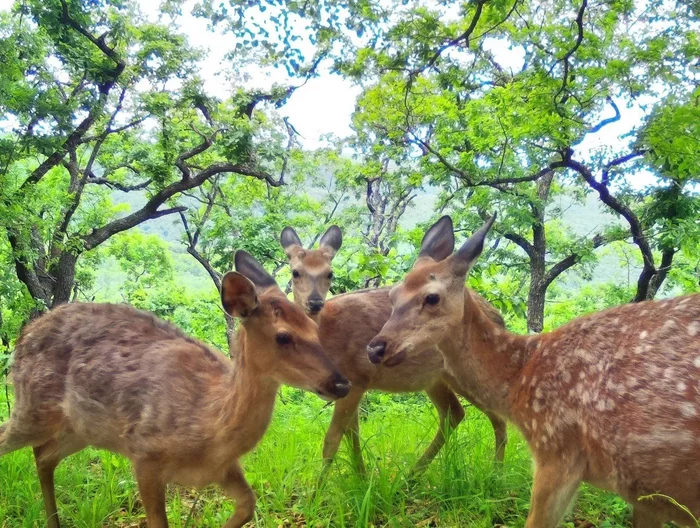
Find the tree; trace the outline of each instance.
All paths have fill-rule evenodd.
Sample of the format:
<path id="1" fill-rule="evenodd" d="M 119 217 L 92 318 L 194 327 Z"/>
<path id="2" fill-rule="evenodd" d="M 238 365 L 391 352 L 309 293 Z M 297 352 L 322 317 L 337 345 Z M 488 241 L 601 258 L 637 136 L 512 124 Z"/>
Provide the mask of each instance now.
<path id="1" fill-rule="evenodd" d="M 348 4 L 337 19 L 337 3 L 326 4 L 308 13 L 309 31 L 314 36 L 322 18 L 328 17 L 328 39 L 341 45 L 324 47 L 339 71 L 362 82 L 365 89 L 355 118 L 374 131 L 374 159 L 395 156 L 400 149 L 426 176 L 424 181 L 445 191 L 444 201 L 452 211 L 501 209 L 502 234 L 525 254 L 529 270 L 528 318 L 530 330 L 541 331 L 546 291 L 564 272 L 593 257 L 592 250 L 609 241 L 629 238 L 639 248 L 644 264 L 633 301 L 653 297 L 663 284 L 678 248 L 678 238 L 662 240 L 665 226 L 684 223 L 680 202 L 695 201 L 691 187 L 684 183 L 668 194 L 668 174 L 661 173 L 659 160 L 672 158 L 670 171 L 694 164 L 697 143 L 689 138 L 695 77 L 689 66 L 697 56 L 696 12 L 686 3 L 653 2 L 640 6 L 618 2 L 592 8 L 583 0 L 575 6 L 560 0 L 537 3 L 480 0 L 463 4 L 458 12 L 440 4 L 416 1 L 383 3 L 381 8 L 368 3 Z M 584 237 L 562 232 L 562 226 L 549 214 L 555 195 L 564 191 L 578 199 L 593 191 L 610 211 L 623 219 L 629 228 L 623 234 L 616 223 L 599 227 Z M 663 182 L 643 194 L 625 183 L 644 170 L 661 177 Z M 641 121 L 641 127 L 630 126 L 624 141 L 605 142 L 606 131 L 625 120 Z M 649 209 L 647 197 L 678 193 L 679 206 Z M 660 263 L 653 252 L 661 251 Z"/>
<path id="2" fill-rule="evenodd" d="M 10 243 L 16 275 L 36 302 L 36 311 L 69 301 L 76 287 L 76 271 L 79 258 L 119 234 L 152 219 L 184 211 L 181 193 L 195 189 L 216 176 L 234 174 L 264 181 L 271 186 L 283 185 L 284 135 L 273 130 L 263 115 L 254 111 L 258 102 L 283 100 L 290 92 L 277 90 L 271 94 L 235 92 L 229 100 L 219 101 L 207 96 L 196 74 L 199 56 L 183 38 L 168 27 L 147 22 L 132 3 L 92 2 L 53 0 L 18 3 L 11 14 L 1 14 L 2 38 L 0 52 L 3 58 L 0 91 L 0 106 L 13 126 L 0 140 L 0 230 Z M 111 200 L 123 193 L 137 193 L 143 203 L 133 211 L 126 211 Z"/>

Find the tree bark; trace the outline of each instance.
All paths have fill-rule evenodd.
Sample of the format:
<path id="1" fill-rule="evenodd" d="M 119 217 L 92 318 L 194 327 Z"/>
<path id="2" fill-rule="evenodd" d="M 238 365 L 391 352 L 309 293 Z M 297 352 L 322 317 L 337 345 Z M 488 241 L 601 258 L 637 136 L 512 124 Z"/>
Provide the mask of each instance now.
<path id="1" fill-rule="evenodd" d="M 531 267 L 530 276 L 530 289 L 528 295 L 527 322 L 529 332 L 540 333 L 543 329 L 546 290 L 548 285 L 546 279 L 546 251 L 547 245 L 545 227 L 545 213 L 546 203 L 555 174 L 553 170 L 543 176 L 537 183 L 537 193 L 538 201 L 530 204 L 533 216 L 532 230 L 533 236 L 533 241 L 529 255 Z"/>

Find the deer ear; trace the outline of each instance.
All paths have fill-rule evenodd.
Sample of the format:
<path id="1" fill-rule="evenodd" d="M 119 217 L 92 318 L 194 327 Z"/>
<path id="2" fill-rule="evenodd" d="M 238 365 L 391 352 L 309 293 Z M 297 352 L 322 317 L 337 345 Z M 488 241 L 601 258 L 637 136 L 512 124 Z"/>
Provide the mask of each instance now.
<path id="1" fill-rule="evenodd" d="M 484 243 L 486 236 L 495 222 L 496 214 L 494 214 L 489 220 L 464 243 L 454 255 L 454 270 L 456 274 L 466 275 L 483 251 Z"/>
<path id="2" fill-rule="evenodd" d="M 256 288 L 263 289 L 273 286 L 278 286 L 275 280 L 252 255 L 242 250 L 235 252 L 234 261 L 235 268 L 237 272 L 251 281 Z"/>
<path id="3" fill-rule="evenodd" d="M 342 245 L 342 233 L 340 229 L 337 225 L 331 225 L 321 238 L 319 244 L 320 248 L 330 255 L 331 260 L 333 258 Z"/>
<path id="4" fill-rule="evenodd" d="M 280 238 L 280 242 L 285 251 L 288 256 L 291 256 L 291 253 L 297 248 L 302 249 L 302 243 L 300 239 L 295 230 L 291 227 L 287 226 L 282 230 Z"/>
<path id="5" fill-rule="evenodd" d="M 222 279 L 221 294 L 221 301 L 225 311 L 232 317 L 240 317 L 245 318 L 251 316 L 258 304 L 255 286 L 252 281 L 243 275 L 237 272 L 227 272 Z"/>
<path id="6" fill-rule="evenodd" d="M 432 226 L 428 230 L 424 236 L 421 245 L 419 257 L 429 257 L 436 261 L 442 261 L 451 255 L 454 250 L 454 235 L 452 219 L 448 216 L 443 216 Z"/>

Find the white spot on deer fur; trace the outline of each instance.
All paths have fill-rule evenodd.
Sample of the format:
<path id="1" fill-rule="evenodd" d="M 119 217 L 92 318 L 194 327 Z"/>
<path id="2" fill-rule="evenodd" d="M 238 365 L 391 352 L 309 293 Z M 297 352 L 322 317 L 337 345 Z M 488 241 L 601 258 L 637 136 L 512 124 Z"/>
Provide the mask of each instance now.
<path id="1" fill-rule="evenodd" d="M 643 340 L 647 338 L 648 334 L 649 333 L 645 330 L 646 331 L 642 331 L 639 336 L 639 339 Z"/>
<path id="2" fill-rule="evenodd" d="M 549 422 L 545 422 L 544 426 L 548 437 L 553 437 L 554 433 L 554 429 L 551 423 Z"/>
<path id="3" fill-rule="evenodd" d="M 683 392 L 685 391 L 687 387 L 685 383 L 681 381 L 676 385 L 676 388 L 678 392 Z"/>
<path id="4" fill-rule="evenodd" d="M 689 336 L 694 337 L 700 333 L 700 323 L 696 321 L 693 321 L 688 325 L 687 330 Z"/>
<path id="5" fill-rule="evenodd" d="M 696 356 L 693 363 L 696 368 L 700 368 L 700 355 Z"/>
<path id="6" fill-rule="evenodd" d="M 543 398 L 543 393 L 541 387 L 537 387 L 535 391 L 535 397 L 539 399 Z"/>
<path id="7" fill-rule="evenodd" d="M 539 413 L 542 409 L 542 404 L 541 400 L 537 399 L 536 398 L 533 402 L 533 406 L 532 407 L 534 412 Z"/>
<path id="8" fill-rule="evenodd" d="M 565 383 L 569 383 L 571 380 L 571 375 L 569 371 L 564 371 L 562 374 L 562 381 Z"/>
<path id="9" fill-rule="evenodd" d="M 673 328 L 676 326 L 676 322 L 672 319 L 667 319 L 662 328 L 668 330 Z"/>
<path id="10" fill-rule="evenodd" d="M 697 410 L 694 404 L 690 402 L 683 402 L 680 406 L 680 410 L 682 415 L 687 418 L 692 418 L 697 416 L 698 414 Z"/>
<path id="11" fill-rule="evenodd" d="M 581 371 L 579 374 L 579 379 L 581 379 L 581 380 L 585 378 L 585 372 Z"/>
<path id="12" fill-rule="evenodd" d="M 580 348 L 578 348 L 574 353 L 574 355 L 580 358 L 584 361 L 589 362 L 591 361 L 592 357 L 587 350 Z"/>
<path id="13" fill-rule="evenodd" d="M 533 418 L 531 424 L 531 428 L 533 432 L 536 431 L 537 426 L 537 422 L 536 422 L 535 418 Z"/>

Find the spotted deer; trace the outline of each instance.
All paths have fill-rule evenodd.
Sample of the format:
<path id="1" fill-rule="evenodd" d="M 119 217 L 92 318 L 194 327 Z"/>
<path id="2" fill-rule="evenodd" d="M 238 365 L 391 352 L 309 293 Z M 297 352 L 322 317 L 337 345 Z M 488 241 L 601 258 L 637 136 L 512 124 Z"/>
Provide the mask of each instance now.
<path id="1" fill-rule="evenodd" d="M 296 302 L 303 306 L 319 326 L 319 334 L 323 348 L 351 383 L 352 387 L 348 396 L 335 402 L 333 416 L 323 444 L 323 458 L 327 465 L 336 455 L 343 435 L 347 435 L 351 441 L 353 457 L 359 471 L 364 472 L 359 431 L 359 407 L 365 391 L 374 390 L 396 393 L 425 391 L 437 410 L 441 425 L 434 438 L 414 468 L 414 474 L 426 468 L 445 443 L 445 431 L 455 427 L 463 420 L 465 412 L 450 384 L 449 376 L 444 371 L 444 361 L 435 347 L 427 347 L 416 356 L 396 367 L 374 365 L 367 360 L 366 345 L 380 330 L 391 314 L 391 307 L 388 288 L 367 289 L 331 297 L 321 311 L 319 306 L 308 301 L 312 295 L 318 295 L 322 307 L 329 288 L 332 275 L 331 262 L 342 241 L 340 230 L 333 225 L 321 240 L 319 249 L 305 249 L 293 228 L 287 226 L 282 232 L 281 243 L 287 253 L 293 273 L 292 290 Z M 496 442 L 496 459 L 502 462 L 507 441 L 506 423 L 493 413 L 486 413 L 493 425 Z M 496 310 L 478 296 L 477 301 L 496 326 L 503 326 L 503 320 Z M 474 401 L 466 391 L 458 392 L 469 400 Z"/>
<path id="2" fill-rule="evenodd" d="M 65 304 L 49 312 L 26 326 L 17 343 L 12 373 L 16 399 L 10 421 L 0 426 L 0 456 L 28 445 L 33 448 L 50 528 L 59 528 L 53 473 L 60 460 L 90 445 L 119 453 L 131 460 L 149 528 L 166 528 L 165 487 L 170 481 L 195 486 L 217 483 L 238 503 L 234 514 L 224 527 L 239 528 L 253 517 L 255 497 L 237 460 L 259 442 L 269 424 L 277 390 L 282 383 L 310 390 L 329 399 L 344 397 L 349 390 L 349 384 L 324 353 L 319 342 L 316 324 L 296 305 L 287 300 L 274 281 L 251 256 L 239 250 L 235 256 L 237 272 L 229 272 L 222 278 L 221 301 L 227 314 L 241 319 L 241 329 L 236 335 L 239 354 L 232 360 L 201 342 L 191 338 L 171 324 L 126 305 L 102 304 Z"/>
<path id="3" fill-rule="evenodd" d="M 514 335 L 494 323 L 465 284 L 466 275 L 482 251 L 485 238 L 494 221 L 493 217 L 452 255 L 454 240 L 452 221 L 445 216 L 425 233 L 417 261 L 405 279 L 391 290 L 392 315 L 367 348 L 371 362 L 398 365 L 431 346 L 437 346 L 457 384 L 472 395 L 480 406 L 514 423 L 526 438 L 536 464 L 527 528 L 553 528 L 559 524 L 582 481 L 615 492 L 634 505 L 633 524 L 636 528 L 659 528 L 668 520 L 694 525 L 691 515 L 665 498 L 669 497 L 700 517 L 700 294 L 620 306 L 575 319 L 551 333 L 527 336 Z"/>

